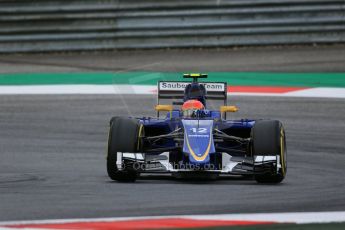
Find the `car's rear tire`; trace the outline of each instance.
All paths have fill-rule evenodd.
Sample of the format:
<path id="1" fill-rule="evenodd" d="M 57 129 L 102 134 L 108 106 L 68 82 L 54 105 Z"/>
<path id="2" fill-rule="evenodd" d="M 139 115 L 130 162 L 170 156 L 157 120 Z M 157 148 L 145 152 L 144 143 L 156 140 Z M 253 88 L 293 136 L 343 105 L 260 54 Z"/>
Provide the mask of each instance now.
<path id="1" fill-rule="evenodd" d="M 286 146 L 285 133 L 284 128 L 280 121 L 274 120 L 257 120 L 252 130 L 252 141 L 253 139 L 252 147 L 253 157 L 260 156 L 279 156 L 280 163 L 281 167 L 277 168 L 279 164 L 274 164 L 272 168 L 269 171 L 262 174 L 255 174 L 254 179 L 259 183 L 279 183 L 285 178 L 287 169 L 287 151 Z M 255 166 L 254 165 L 254 172 L 256 173 Z"/>
<path id="2" fill-rule="evenodd" d="M 116 163 L 117 159 L 117 152 L 123 152 L 134 153 L 138 151 L 138 139 L 140 127 L 138 120 L 129 118 L 121 117 L 113 117 L 110 122 L 110 127 L 108 141 L 107 167 L 108 176 L 113 180 L 124 182 L 134 182 L 138 176 L 138 172 L 134 168 L 124 164 L 123 169 L 119 170 Z"/>

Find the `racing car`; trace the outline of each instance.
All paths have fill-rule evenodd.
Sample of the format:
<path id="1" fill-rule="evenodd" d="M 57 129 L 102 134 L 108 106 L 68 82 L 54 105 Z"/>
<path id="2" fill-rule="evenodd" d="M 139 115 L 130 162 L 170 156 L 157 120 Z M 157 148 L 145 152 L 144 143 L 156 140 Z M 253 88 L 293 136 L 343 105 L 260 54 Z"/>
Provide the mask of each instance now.
<path id="1" fill-rule="evenodd" d="M 287 170 L 287 153 L 285 133 L 282 123 L 277 120 L 264 120 L 244 119 L 236 120 L 226 119 L 227 113 L 236 112 L 239 108 L 227 105 L 227 82 L 205 82 L 198 79 L 207 78 L 207 74 L 184 74 L 184 78 L 192 80 L 186 81 L 158 81 L 157 105 L 154 107 L 157 112 L 157 117 L 111 117 L 108 142 L 107 165 L 107 171 L 110 178 L 120 182 L 134 182 L 143 173 L 169 173 L 173 176 L 180 177 L 187 175 L 212 175 L 217 177 L 223 174 L 248 176 L 255 179 L 259 183 L 279 183 L 285 178 Z M 219 109 L 215 110 L 208 109 L 208 103 L 213 100 L 217 100 L 221 102 Z M 164 104 L 159 103 L 163 100 L 171 102 Z"/>

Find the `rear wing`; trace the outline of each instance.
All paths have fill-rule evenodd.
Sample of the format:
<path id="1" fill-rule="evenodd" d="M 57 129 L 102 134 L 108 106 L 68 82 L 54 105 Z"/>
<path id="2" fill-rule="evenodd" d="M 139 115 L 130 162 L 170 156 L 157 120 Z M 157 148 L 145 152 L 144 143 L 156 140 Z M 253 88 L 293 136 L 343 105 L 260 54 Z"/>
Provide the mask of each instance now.
<path id="1" fill-rule="evenodd" d="M 183 99 L 184 97 L 184 91 L 187 85 L 192 83 L 191 82 L 173 81 L 159 81 L 158 84 L 158 90 L 157 105 L 158 103 L 159 105 L 160 99 L 171 99 L 173 100 L 178 99 Z M 197 82 L 200 84 L 204 86 L 206 90 L 206 99 L 209 100 L 223 100 L 224 105 L 227 105 L 227 83 L 225 82 Z"/>

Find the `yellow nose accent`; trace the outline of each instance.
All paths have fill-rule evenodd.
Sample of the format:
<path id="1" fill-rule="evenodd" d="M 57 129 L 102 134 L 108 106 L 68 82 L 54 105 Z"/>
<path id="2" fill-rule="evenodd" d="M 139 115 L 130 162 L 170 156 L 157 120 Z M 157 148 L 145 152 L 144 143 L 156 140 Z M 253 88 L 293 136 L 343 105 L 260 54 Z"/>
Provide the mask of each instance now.
<path id="1" fill-rule="evenodd" d="M 212 128 L 210 131 L 210 136 L 208 146 L 206 150 L 203 155 L 199 157 L 200 156 L 197 156 L 191 147 L 189 142 L 188 137 L 185 138 L 187 143 L 187 146 L 194 159 L 197 161 L 204 161 L 208 155 L 211 147 L 212 137 L 211 139 L 212 132 Z M 185 135 L 187 135 L 186 133 Z"/>

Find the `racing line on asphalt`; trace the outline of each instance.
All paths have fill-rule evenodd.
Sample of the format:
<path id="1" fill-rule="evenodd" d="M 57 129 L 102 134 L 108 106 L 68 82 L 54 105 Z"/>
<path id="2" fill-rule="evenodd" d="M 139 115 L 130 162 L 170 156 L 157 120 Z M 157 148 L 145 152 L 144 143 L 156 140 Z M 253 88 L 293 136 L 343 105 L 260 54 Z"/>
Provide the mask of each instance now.
<path id="1" fill-rule="evenodd" d="M 296 212 L 343 211 L 345 204 L 345 188 L 343 164 L 345 160 L 343 140 L 345 125 L 344 120 L 345 108 L 343 99 L 310 98 L 272 97 L 230 96 L 229 103 L 240 107 L 240 112 L 231 115 L 231 118 L 274 118 L 282 121 L 286 129 L 288 152 L 288 171 L 286 179 L 281 185 L 258 185 L 252 179 L 224 178 L 213 181 L 179 180 L 166 176 L 145 176 L 134 184 L 118 183 L 110 181 L 106 174 L 105 159 L 108 125 L 111 116 L 132 114 L 146 116 L 155 116 L 153 108 L 156 102 L 154 95 L 64 95 L 1 95 L 0 100 L 0 139 L 1 152 L 0 173 L 0 221 L 83 218 L 202 214 Z M 214 103 L 209 106 L 218 107 Z"/>

